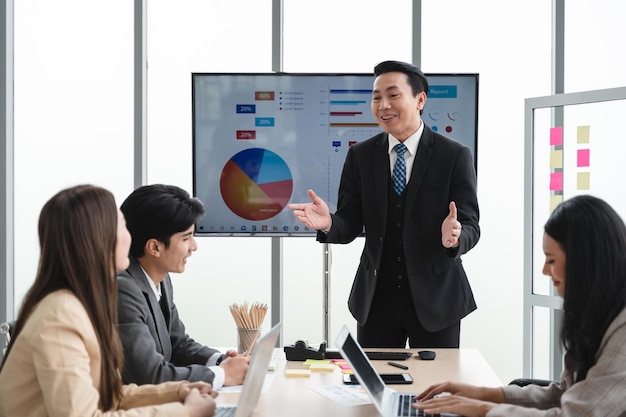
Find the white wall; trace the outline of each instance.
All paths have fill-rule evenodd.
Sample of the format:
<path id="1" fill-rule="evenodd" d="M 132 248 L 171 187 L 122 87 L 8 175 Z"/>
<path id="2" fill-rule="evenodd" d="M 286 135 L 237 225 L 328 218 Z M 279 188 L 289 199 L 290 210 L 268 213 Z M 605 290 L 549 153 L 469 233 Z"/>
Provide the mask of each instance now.
<path id="1" fill-rule="evenodd" d="M 37 255 L 36 221 L 42 204 L 55 192 L 69 184 L 93 182 L 113 190 L 120 203 L 132 189 L 132 2 L 117 0 L 97 2 L 32 0 L 15 2 L 15 207 L 16 305 L 20 303 L 35 274 Z M 461 346 L 478 348 L 505 383 L 522 373 L 523 109 L 524 98 L 550 95 L 550 2 L 535 0 L 520 2 L 443 0 L 422 3 L 422 69 L 426 72 L 480 72 L 478 183 L 482 236 L 476 248 L 463 258 L 480 309 L 463 321 Z M 175 3 L 151 0 L 148 6 L 148 182 L 174 183 L 191 191 L 191 73 L 195 71 L 271 72 L 271 0 L 241 0 L 226 2 L 180 0 Z M 302 7 L 302 0 L 285 0 L 285 72 L 370 72 L 377 62 L 387 59 L 411 60 L 410 0 L 387 0 L 383 8 L 377 0 L 317 0 L 314 7 Z M 216 347 L 236 344 L 236 332 L 227 305 L 247 301 L 270 302 L 270 238 L 215 238 L 199 238 L 199 250 L 193 255 L 184 274 L 174 277 L 176 299 L 191 336 Z M 618 0 L 597 0 L 591 10 L 567 3 L 566 92 L 621 86 L 626 83 L 626 66 L 621 52 L 625 31 L 617 20 L 626 7 Z M 318 344 L 322 337 L 322 246 L 309 238 L 284 238 L 283 242 L 284 302 L 284 340 L 289 343 L 301 337 Z M 332 245 L 331 340 L 343 323 L 355 328 L 345 304 L 363 243 L 359 238 L 350 245 Z"/>

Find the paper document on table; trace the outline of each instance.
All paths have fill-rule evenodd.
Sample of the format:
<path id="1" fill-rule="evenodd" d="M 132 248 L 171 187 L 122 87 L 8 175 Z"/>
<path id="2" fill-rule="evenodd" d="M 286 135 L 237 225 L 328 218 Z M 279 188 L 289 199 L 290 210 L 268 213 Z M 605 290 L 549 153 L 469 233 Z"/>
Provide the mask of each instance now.
<path id="1" fill-rule="evenodd" d="M 271 373 L 266 375 L 263 384 L 261 393 L 265 393 L 268 392 L 275 378 L 275 374 Z M 229 393 L 241 393 L 243 385 L 238 385 L 234 386 L 229 386 L 223 387 L 217 390 L 218 392 Z"/>
<path id="2" fill-rule="evenodd" d="M 323 386 L 314 386 L 310 388 L 328 398 L 342 405 L 351 406 L 363 405 L 372 403 L 370 398 L 363 388 L 358 385 L 327 385 Z"/>
<path id="3" fill-rule="evenodd" d="M 276 367 L 278 363 L 278 358 L 276 354 L 274 354 L 270 360 L 268 367 L 268 371 L 270 371 L 272 372 L 276 370 Z"/>

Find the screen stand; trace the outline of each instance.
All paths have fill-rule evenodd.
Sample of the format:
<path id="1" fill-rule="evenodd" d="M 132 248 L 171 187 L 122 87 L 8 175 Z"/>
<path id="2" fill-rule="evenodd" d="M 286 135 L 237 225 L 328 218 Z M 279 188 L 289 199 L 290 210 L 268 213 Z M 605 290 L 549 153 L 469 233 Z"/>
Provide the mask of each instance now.
<path id="1" fill-rule="evenodd" d="M 271 319 L 272 327 L 279 323 L 283 322 L 282 318 L 283 304 L 283 289 L 282 248 L 282 238 L 278 237 L 271 237 Z M 283 334 L 281 332 L 277 341 L 277 347 L 283 346 Z"/>
<path id="2" fill-rule="evenodd" d="M 328 243 L 323 243 L 323 255 L 324 259 L 323 264 L 324 271 L 323 272 L 323 340 L 328 346 L 329 340 L 329 330 L 330 290 L 330 247 Z"/>
<path id="3" fill-rule="evenodd" d="M 278 237 L 271 237 L 271 320 L 272 326 L 282 322 L 283 300 L 283 281 L 282 258 L 282 238 Z M 329 244 L 325 243 L 323 245 L 323 309 L 323 341 L 328 344 L 329 339 L 330 281 L 330 260 L 331 256 Z M 276 346 L 283 346 L 282 341 L 282 331 Z"/>

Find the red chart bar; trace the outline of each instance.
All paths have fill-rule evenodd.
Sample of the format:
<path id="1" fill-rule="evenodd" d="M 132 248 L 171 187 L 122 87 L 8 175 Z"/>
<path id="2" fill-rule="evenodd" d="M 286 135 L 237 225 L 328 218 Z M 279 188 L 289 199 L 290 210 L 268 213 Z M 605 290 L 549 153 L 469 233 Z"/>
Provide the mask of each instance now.
<path id="1" fill-rule="evenodd" d="M 364 113 L 362 112 L 355 111 L 353 112 L 330 112 L 330 116 L 352 116 L 361 115 Z"/>
<path id="2" fill-rule="evenodd" d="M 343 128 L 348 127 L 378 127 L 378 123 L 330 123 L 330 128 L 337 127 Z"/>

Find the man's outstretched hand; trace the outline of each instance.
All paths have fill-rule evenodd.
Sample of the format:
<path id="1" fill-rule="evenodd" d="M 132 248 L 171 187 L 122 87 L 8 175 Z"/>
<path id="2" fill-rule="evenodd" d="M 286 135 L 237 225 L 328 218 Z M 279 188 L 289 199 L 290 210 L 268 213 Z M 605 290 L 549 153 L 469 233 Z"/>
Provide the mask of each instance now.
<path id="1" fill-rule="evenodd" d="M 288 208 L 292 210 L 295 217 L 309 228 L 317 230 L 327 230 L 330 228 L 331 222 L 330 212 L 327 203 L 316 195 L 313 190 L 308 189 L 307 193 L 312 202 L 308 203 L 297 203 L 289 204 Z"/>

